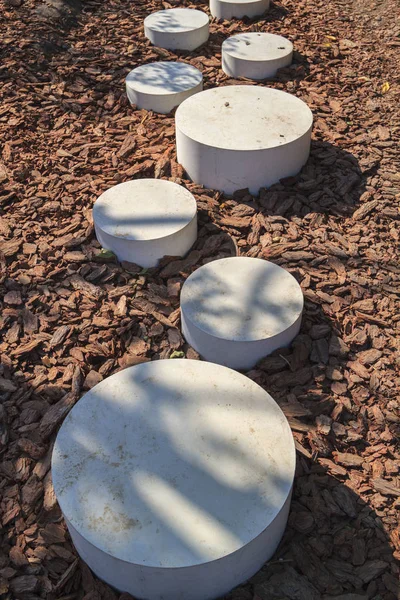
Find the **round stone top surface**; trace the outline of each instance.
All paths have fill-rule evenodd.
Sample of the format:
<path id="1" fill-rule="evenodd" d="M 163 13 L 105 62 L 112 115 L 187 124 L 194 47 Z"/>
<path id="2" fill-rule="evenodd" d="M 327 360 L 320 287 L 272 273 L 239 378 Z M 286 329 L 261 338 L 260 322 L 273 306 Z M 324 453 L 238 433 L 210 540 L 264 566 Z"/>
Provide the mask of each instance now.
<path id="1" fill-rule="evenodd" d="M 233 257 L 210 262 L 193 272 L 183 285 L 180 299 L 182 311 L 187 319 L 201 330 L 217 338 L 244 342 L 263 340 L 278 335 L 294 324 L 302 313 L 304 300 L 300 286 L 294 277 L 284 269 L 270 262 L 260 259 L 245 257 Z"/>
<path id="2" fill-rule="evenodd" d="M 293 95 L 267 87 L 243 85 L 219 87 L 200 92 L 183 101 L 176 111 L 176 125 L 183 134 L 196 141 L 205 145 L 222 149 L 243 151 L 273 148 L 294 141 L 308 132 L 311 128 L 313 119 L 311 111 L 305 103 Z"/>
<path id="3" fill-rule="evenodd" d="M 289 495 L 294 477 L 295 459 L 294 443 L 288 423 L 280 408 L 262 388 L 246 377 L 222 366 L 199 361 L 175 359 L 150 362 L 125 369 L 96 385 L 73 407 L 58 433 L 52 457 L 52 475 L 55 492 L 64 515 L 76 530 L 93 545 L 116 558 L 135 564 L 159 567 L 182 567 L 200 564 L 221 558 L 245 545 L 261 533 L 277 515 Z"/>
<path id="4" fill-rule="evenodd" d="M 203 78 L 202 74 L 198 69 L 191 65 L 181 62 L 165 62 L 161 61 L 140 66 L 131 71 L 126 78 L 126 85 L 138 92 L 147 94 L 162 95 L 177 93 L 191 89 L 200 84 Z"/>
<path id="5" fill-rule="evenodd" d="M 204 26 L 209 22 L 209 18 L 207 14 L 198 10 L 186 8 L 173 8 L 155 12 L 146 17 L 144 21 L 145 26 L 155 31 L 173 33 L 181 33 L 195 30 Z"/>
<path id="6" fill-rule="evenodd" d="M 273 34 L 256 32 L 248 32 L 235 35 L 225 40 L 222 45 L 223 51 L 238 59 L 260 61 L 267 61 L 281 58 L 290 54 L 293 50 L 293 44 L 288 40 L 281 36 Z"/>
<path id="7" fill-rule="evenodd" d="M 105 191 L 95 202 L 93 208 L 93 218 L 96 226 L 109 235 L 135 241 L 153 240 L 169 236 L 179 231 L 187 225 L 196 215 L 197 205 L 193 195 L 187 190 L 181 186 L 172 182 L 158 179 L 139 179 L 119 184 Z"/>

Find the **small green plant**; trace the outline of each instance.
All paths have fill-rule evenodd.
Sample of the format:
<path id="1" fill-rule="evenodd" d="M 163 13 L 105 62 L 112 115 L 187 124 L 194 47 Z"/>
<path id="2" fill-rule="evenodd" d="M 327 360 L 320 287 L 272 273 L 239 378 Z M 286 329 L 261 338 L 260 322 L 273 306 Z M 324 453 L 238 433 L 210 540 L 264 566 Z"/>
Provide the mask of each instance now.
<path id="1" fill-rule="evenodd" d="M 100 252 L 97 256 L 102 259 L 109 259 L 116 258 L 115 254 L 110 250 L 109 250 L 102 248 Z"/>
<path id="2" fill-rule="evenodd" d="M 172 352 L 169 358 L 171 359 L 180 358 L 184 358 L 185 356 L 184 352 L 182 351 L 178 351 L 176 350 Z"/>

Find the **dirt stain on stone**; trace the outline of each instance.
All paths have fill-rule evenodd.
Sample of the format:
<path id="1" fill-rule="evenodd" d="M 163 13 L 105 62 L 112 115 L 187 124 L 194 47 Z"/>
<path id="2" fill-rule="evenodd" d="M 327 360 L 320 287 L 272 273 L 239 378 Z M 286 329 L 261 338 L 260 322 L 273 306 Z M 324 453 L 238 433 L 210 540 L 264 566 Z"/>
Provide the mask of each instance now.
<path id="1" fill-rule="evenodd" d="M 141 528 L 141 525 L 139 521 L 130 517 L 123 512 L 115 511 L 107 504 L 106 504 L 103 511 L 103 515 L 98 517 L 89 516 L 87 525 L 90 530 L 95 531 L 103 530 L 103 528 L 112 528 L 115 533 L 119 533 L 130 529 Z"/>

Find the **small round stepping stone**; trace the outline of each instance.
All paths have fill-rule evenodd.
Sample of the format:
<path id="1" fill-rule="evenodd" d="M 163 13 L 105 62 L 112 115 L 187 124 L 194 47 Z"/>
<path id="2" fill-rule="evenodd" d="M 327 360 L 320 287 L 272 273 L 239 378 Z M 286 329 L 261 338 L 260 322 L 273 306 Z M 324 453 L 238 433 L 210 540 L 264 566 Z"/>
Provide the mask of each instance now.
<path id="1" fill-rule="evenodd" d="M 284 531 L 288 513 L 295 466 L 294 442 L 287 420 L 279 407 L 263 389 L 247 377 L 219 365 L 183 359 L 153 361 L 122 370 L 91 389 L 72 409 L 58 432 L 52 459 L 52 479 L 56 495 L 77 551 L 94 573 L 116 589 L 147 600 L 201 600 L 219 598 L 254 574 L 274 552 Z"/>
<path id="2" fill-rule="evenodd" d="M 129 102 L 141 109 L 151 110 L 158 113 L 167 114 L 184 100 L 203 89 L 203 77 L 201 72 L 191 65 L 181 62 L 165 62 L 161 61 L 140 66 L 131 71 L 126 78 L 126 89 Z"/>
<path id="3" fill-rule="evenodd" d="M 182 332 L 186 340 L 205 360 L 221 364 L 236 369 L 249 370 L 262 358 L 279 348 L 289 345 L 300 329 L 303 306 L 303 296 L 300 286 L 294 277 L 284 269 L 268 261 L 246 257 L 232 257 L 214 261 L 201 267 L 191 274 L 182 287 L 181 296 L 181 314 Z"/>
<path id="4" fill-rule="evenodd" d="M 249 188 L 251 193 L 258 194 L 260 187 L 268 187 L 283 178 L 297 174 L 308 159 L 311 139 L 312 113 L 305 103 L 293 95 L 267 87 L 241 85 L 213 88 L 199 93 L 183 102 L 178 108 L 175 116 L 177 153 L 178 161 L 195 183 L 230 194 L 240 189 Z"/>
<path id="5" fill-rule="evenodd" d="M 149 15 L 144 21 L 145 36 L 150 40 L 153 45 L 166 49 L 175 50 L 185 50 L 192 51 L 208 41 L 209 34 L 209 18 L 207 14 L 201 11 L 187 8 L 175 8 L 158 11 Z"/>
<path id="6" fill-rule="evenodd" d="M 270 0 L 210 0 L 210 11 L 213 17 L 228 20 L 234 18 L 241 18 L 246 17 L 253 18 L 261 15 L 269 9 Z"/>
<path id="7" fill-rule="evenodd" d="M 267 33 L 251 32 L 234 35 L 222 43 L 222 67 L 224 72 L 232 78 L 245 77 L 249 79 L 260 80 L 275 76 L 277 70 L 290 65 L 292 61 L 293 49 L 293 44 L 288 40 L 281 36 Z"/>
<path id="8" fill-rule="evenodd" d="M 96 201 L 93 207 L 93 217 L 97 239 L 102 247 L 113 252 L 119 260 L 135 263 L 145 268 L 154 267 L 163 256 L 184 256 L 195 242 L 197 235 L 197 206 L 193 195 L 186 189 L 172 182 L 158 179 L 140 179 L 119 184 L 105 191 Z"/>

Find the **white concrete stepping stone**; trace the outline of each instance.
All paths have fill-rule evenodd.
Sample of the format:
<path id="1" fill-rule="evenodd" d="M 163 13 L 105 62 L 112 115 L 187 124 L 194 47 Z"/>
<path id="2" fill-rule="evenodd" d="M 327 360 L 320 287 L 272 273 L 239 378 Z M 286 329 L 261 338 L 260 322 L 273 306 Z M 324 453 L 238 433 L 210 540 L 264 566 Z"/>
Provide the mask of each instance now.
<path id="1" fill-rule="evenodd" d="M 268 10 L 270 4 L 270 0 L 210 0 L 210 11 L 213 17 L 228 20 L 232 18 L 240 18 L 245 17 L 253 18 L 261 15 Z"/>
<path id="2" fill-rule="evenodd" d="M 293 49 L 293 44 L 288 40 L 282 36 L 266 33 L 252 32 L 235 35 L 225 40 L 222 45 L 222 67 L 224 72 L 231 77 L 237 78 L 242 77 L 256 80 L 260 80 L 272 77 L 276 74 L 277 70 L 290 65 L 292 61 Z"/>
<path id="3" fill-rule="evenodd" d="M 129 261 L 146 268 L 154 267 L 163 256 L 184 256 L 195 242 L 197 235 L 197 207 L 195 199 L 189 191 L 173 182 L 156 179 L 139 179 L 119 184 L 105 191 L 95 202 L 93 208 L 93 217 L 97 239 L 104 249 L 112 250 L 120 261 Z"/>
<path id="4" fill-rule="evenodd" d="M 189 344 L 206 360 L 224 365 L 236 369 L 249 370 L 262 358 L 279 348 L 289 345 L 300 329 L 303 306 L 303 296 L 300 286 L 294 277 L 284 269 L 268 261 L 246 257 L 232 257 L 214 261 L 203 266 L 192 273 L 183 285 L 181 293 L 181 313 L 182 333 Z"/>
<path id="5" fill-rule="evenodd" d="M 151 42 L 154 46 L 172 50 L 185 50 L 192 51 L 208 41 L 209 33 L 209 18 L 207 14 L 201 11 L 187 8 L 174 8 L 159 11 L 151 14 L 144 20 L 145 35 Z"/>
<path id="6" fill-rule="evenodd" d="M 294 442 L 287 420 L 278 405 L 260 386 L 244 376 L 224 367 L 199 361 L 173 359 L 156 361 L 132 367 L 119 372 L 94 387 L 73 407 L 58 433 L 52 457 L 52 476 L 55 492 L 75 546 L 81 557 L 98 576 L 117 589 L 148 600 L 210 600 L 221 596 L 253 575 L 274 552 L 284 531 L 288 513 L 295 466 Z"/>
<path id="7" fill-rule="evenodd" d="M 129 102 L 141 109 L 151 110 L 158 113 L 167 114 L 184 100 L 203 89 L 203 77 L 201 72 L 191 65 L 181 62 L 165 62 L 161 61 L 140 66 L 131 71 L 126 78 L 126 89 Z"/>
<path id="8" fill-rule="evenodd" d="M 241 85 L 215 88 L 204 91 L 184 101 L 178 108 L 175 116 L 177 153 L 178 161 L 195 183 L 230 194 L 239 189 L 247 188 L 256 195 L 260 188 L 270 186 L 281 179 L 298 173 L 309 157 L 313 116 L 305 103 L 293 95 L 267 87 Z"/>

